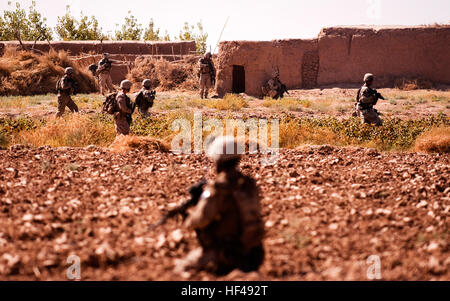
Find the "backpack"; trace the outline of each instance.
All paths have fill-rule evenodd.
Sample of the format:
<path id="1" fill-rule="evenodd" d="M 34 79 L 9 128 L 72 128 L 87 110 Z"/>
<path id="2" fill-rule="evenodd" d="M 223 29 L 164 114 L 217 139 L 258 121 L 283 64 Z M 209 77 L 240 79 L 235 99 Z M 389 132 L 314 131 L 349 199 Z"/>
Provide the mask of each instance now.
<path id="1" fill-rule="evenodd" d="M 112 93 L 107 96 L 103 104 L 102 112 L 109 114 L 111 114 L 111 115 L 119 111 L 116 99 L 117 93 Z"/>

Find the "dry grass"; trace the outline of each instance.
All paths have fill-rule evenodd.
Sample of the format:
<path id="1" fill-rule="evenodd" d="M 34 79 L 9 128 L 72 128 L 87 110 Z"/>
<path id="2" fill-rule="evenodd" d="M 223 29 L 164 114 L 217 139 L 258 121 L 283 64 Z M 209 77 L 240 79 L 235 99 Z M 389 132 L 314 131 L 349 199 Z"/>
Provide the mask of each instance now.
<path id="1" fill-rule="evenodd" d="M 205 100 L 202 101 L 207 107 L 216 109 L 221 110 L 228 110 L 237 111 L 243 108 L 247 108 L 249 105 L 247 101 L 242 97 L 238 95 L 230 94 L 226 94 L 223 99 Z"/>
<path id="2" fill-rule="evenodd" d="M 165 91 L 177 89 L 180 90 L 195 90 L 199 88 L 197 73 L 196 69 L 197 57 L 186 58 L 183 62 L 170 62 L 166 60 L 147 57 L 138 57 L 135 61 L 134 66 L 130 73 L 127 75 L 127 79 L 133 82 L 135 89 L 140 89 L 141 83 L 144 79 L 150 79 L 152 82 L 152 86 L 159 91 Z"/>
<path id="3" fill-rule="evenodd" d="M 170 146 L 166 143 L 161 140 L 155 138 L 149 137 L 142 137 L 130 135 L 128 136 L 119 135 L 109 147 L 112 151 L 121 153 L 129 151 L 133 149 L 145 150 L 147 151 L 151 150 L 155 150 L 163 152 L 170 152 Z"/>
<path id="4" fill-rule="evenodd" d="M 54 147 L 60 147 L 64 146 L 73 147 L 84 147 L 90 145 L 107 146 L 115 139 L 115 133 L 113 124 L 104 122 L 87 115 L 75 114 L 71 114 L 61 118 L 50 118 L 45 125 L 32 130 L 21 131 L 18 135 L 13 138 L 13 144 L 17 143 L 21 144 L 30 145 L 36 147 L 47 145 Z"/>
<path id="5" fill-rule="evenodd" d="M 394 87 L 399 89 L 402 90 L 408 91 L 420 89 L 432 89 L 434 84 L 430 81 L 425 79 L 419 79 L 421 78 L 416 79 L 406 78 L 399 78 L 401 79 L 396 79 L 394 83 Z"/>
<path id="6" fill-rule="evenodd" d="M 284 122 L 279 124 L 279 142 L 281 148 L 295 148 L 302 145 L 307 144 L 322 145 L 327 144 L 336 145 L 340 145 L 341 142 L 337 135 L 329 129 L 325 128 L 312 128 L 307 126 L 303 126 L 297 123 L 293 122 Z"/>
<path id="7" fill-rule="evenodd" d="M 7 47 L 4 54 L 0 59 L 0 95 L 29 95 L 55 93 L 57 79 L 62 76 L 66 67 L 73 67 L 75 70 L 75 78 L 79 85 L 80 93 L 87 93 L 95 91 L 95 80 L 87 70 L 83 70 L 74 65 L 68 57 L 67 52 L 63 51 L 55 52 L 53 50 L 43 55 L 36 54 L 29 51 L 19 51 L 11 47 Z"/>
<path id="8" fill-rule="evenodd" d="M 417 151 L 429 152 L 442 153 L 450 153 L 450 127 L 441 127 L 435 128 L 429 131 L 425 132 L 418 137 L 415 143 L 414 150 Z"/>

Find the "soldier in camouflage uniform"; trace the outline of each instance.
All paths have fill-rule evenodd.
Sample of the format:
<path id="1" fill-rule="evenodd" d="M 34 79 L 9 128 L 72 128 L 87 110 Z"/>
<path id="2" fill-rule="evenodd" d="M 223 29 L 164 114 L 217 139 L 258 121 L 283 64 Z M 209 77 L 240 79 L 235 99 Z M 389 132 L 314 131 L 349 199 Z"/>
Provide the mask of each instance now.
<path id="1" fill-rule="evenodd" d="M 145 79 L 142 83 L 143 88 L 141 89 L 136 97 L 136 98 L 135 102 L 142 117 L 145 118 L 149 116 L 148 110 L 153 106 L 154 101 L 156 93 L 156 92 L 150 90 L 151 86 L 151 82 L 149 79 Z"/>
<path id="2" fill-rule="evenodd" d="M 272 78 L 261 88 L 263 96 L 269 97 L 275 99 L 283 98 L 283 95 L 286 89 L 286 87 L 280 80 L 278 71 L 276 71 L 272 74 Z"/>
<path id="3" fill-rule="evenodd" d="M 378 99 L 384 99 L 376 90 L 372 88 L 374 80 L 374 75 L 369 73 L 364 76 L 364 84 L 359 90 L 357 94 L 356 113 L 363 123 L 374 124 L 377 126 L 381 126 L 382 122 L 377 111 L 372 107 L 378 103 Z"/>
<path id="4" fill-rule="evenodd" d="M 212 143 L 208 149 L 207 155 L 215 161 L 217 170 L 217 177 L 215 181 L 209 181 L 202 194 L 198 203 L 190 212 L 184 224 L 189 228 L 195 230 L 201 248 L 194 250 L 183 260 L 177 261 L 175 271 L 179 273 L 185 272 L 190 269 L 199 270 L 205 270 L 221 275 L 226 274 L 237 268 L 247 272 L 258 270 L 264 259 L 264 251 L 262 243 L 264 234 L 264 228 L 260 210 L 260 201 L 258 188 L 254 180 L 248 176 L 242 174 L 238 168 L 241 156 L 237 151 L 237 143 L 233 137 L 219 137 Z"/>
<path id="5" fill-rule="evenodd" d="M 116 62 L 109 59 L 109 54 L 105 52 L 103 59 L 99 62 L 97 71 L 100 89 L 100 93 L 104 95 L 109 92 L 113 92 L 114 90 L 110 73 L 112 68 L 112 64 Z"/>
<path id="6" fill-rule="evenodd" d="M 117 135 L 129 135 L 130 131 L 130 125 L 129 118 L 131 113 L 132 115 L 133 107 L 130 98 L 126 94 L 130 92 L 132 84 L 129 80 L 123 80 L 120 85 L 121 91 L 117 94 L 116 98 L 118 110 L 114 115 L 114 119 L 116 132 Z"/>
<path id="7" fill-rule="evenodd" d="M 66 105 L 72 112 L 78 112 L 78 107 L 71 98 L 71 94 L 77 93 L 76 92 L 77 85 L 76 82 L 72 77 L 74 72 L 73 68 L 69 67 L 65 69 L 65 75 L 58 81 L 56 86 L 58 95 L 57 94 L 58 111 L 55 117 L 60 117 L 64 114 Z"/>
<path id="8" fill-rule="evenodd" d="M 212 56 L 210 52 L 209 52 L 204 55 L 204 57 L 199 60 L 198 65 L 199 70 L 200 96 L 202 98 L 208 98 L 208 94 L 210 87 L 214 88 L 215 84 L 215 79 L 216 71 L 212 60 Z"/>

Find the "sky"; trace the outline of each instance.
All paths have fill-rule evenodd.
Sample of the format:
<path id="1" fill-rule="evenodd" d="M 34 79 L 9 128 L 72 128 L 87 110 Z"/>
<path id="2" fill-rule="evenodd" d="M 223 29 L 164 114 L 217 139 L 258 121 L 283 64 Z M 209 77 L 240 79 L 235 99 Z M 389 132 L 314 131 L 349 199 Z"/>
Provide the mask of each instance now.
<path id="1" fill-rule="evenodd" d="M 54 27 L 57 21 L 57 16 L 64 15 L 66 5 L 70 5 L 72 14 L 78 17 L 81 11 L 86 15 L 95 15 L 105 33 L 113 32 L 118 28 L 115 24 L 122 24 L 129 10 L 145 28 L 153 17 L 156 27 L 160 27 L 163 34 L 166 29 L 171 37 L 178 34 L 185 21 L 195 25 L 200 20 L 209 36 L 207 43 L 214 51 L 220 36 L 221 41 L 228 40 L 269 40 L 291 38 L 315 38 L 323 27 L 342 25 L 415 25 L 439 23 L 450 24 L 450 0 L 270 0 L 224 0 L 220 1 L 212 0 L 106 0 L 36 0 L 38 9 L 46 18 L 49 26 Z M 8 8 L 8 0 L 0 0 L 0 12 Z M 31 4 L 31 0 L 18 0 L 21 6 L 27 8 Z M 220 35 L 224 27 L 223 36 Z"/>

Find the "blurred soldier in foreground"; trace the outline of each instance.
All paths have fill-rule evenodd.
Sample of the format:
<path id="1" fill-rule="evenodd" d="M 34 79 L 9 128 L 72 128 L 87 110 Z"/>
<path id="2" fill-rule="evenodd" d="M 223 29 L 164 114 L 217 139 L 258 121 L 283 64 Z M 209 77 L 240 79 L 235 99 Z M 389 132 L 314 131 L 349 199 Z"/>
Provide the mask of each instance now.
<path id="1" fill-rule="evenodd" d="M 283 98 L 285 91 L 288 95 L 287 87 L 280 81 L 279 76 L 279 71 L 275 71 L 273 74 L 271 79 L 261 88 L 263 96 L 268 97 L 275 99 Z"/>
<path id="2" fill-rule="evenodd" d="M 150 90 L 151 86 L 151 82 L 149 79 L 145 79 L 142 83 L 143 88 L 141 89 L 136 97 L 135 103 L 138 108 L 139 112 L 143 118 L 147 118 L 149 114 L 148 111 L 153 105 L 156 93 L 155 91 Z"/>
<path id="3" fill-rule="evenodd" d="M 379 116 L 378 112 L 372 107 L 377 104 L 379 98 L 384 100 L 384 97 L 374 89 L 372 88 L 374 80 L 374 75 L 369 73 L 364 76 L 364 84 L 359 90 L 357 94 L 356 103 L 356 113 L 363 123 L 374 124 L 378 126 L 382 126 L 382 121 Z"/>
<path id="4" fill-rule="evenodd" d="M 113 92 L 114 90 L 110 73 L 111 72 L 112 64 L 116 62 L 109 59 L 109 54 L 105 52 L 103 59 L 99 62 L 97 71 L 99 83 L 100 91 L 101 94 L 105 95 L 105 93 Z"/>
<path id="5" fill-rule="evenodd" d="M 208 182 L 196 206 L 192 208 L 184 224 L 190 229 L 195 230 L 201 248 L 194 250 L 183 260 L 177 260 L 175 271 L 181 273 L 190 270 L 205 270 L 221 275 L 227 274 L 237 268 L 245 272 L 256 271 L 262 263 L 264 258 L 264 251 L 262 243 L 264 232 L 264 228 L 260 212 L 260 201 L 256 184 L 253 179 L 242 174 L 238 168 L 241 157 L 237 152 L 237 143 L 233 137 L 220 137 L 215 139 L 208 149 L 207 155 L 215 161 L 217 170 L 217 177 L 215 181 Z"/>
<path id="6" fill-rule="evenodd" d="M 114 113 L 114 117 L 115 127 L 117 135 L 128 135 L 130 131 L 131 120 L 130 119 L 131 115 L 133 112 L 133 105 L 130 99 L 126 94 L 130 92 L 132 84 L 129 80 L 123 80 L 120 85 L 121 91 L 117 93 L 116 99 L 117 105 L 117 112 Z"/>
<path id="7" fill-rule="evenodd" d="M 78 107 L 71 98 L 71 94 L 76 94 L 78 88 L 76 82 L 73 77 L 74 69 L 70 67 L 65 69 L 65 74 L 62 78 L 58 80 L 56 85 L 57 93 L 58 111 L 55 117 L 59 117 L 64 114 L 66 105 L 72 112 L 78 112 Z"/>
<path id="8" fill-rule="evenodd" d="M 216 71 L 212 60 L 212 56 L 210 52 L 209 52 L 204 55 L 204 57 L 199 60 L 198 64 L 199 72 L 200 94 L 201 99 L 208 98 L 208 93 L 210 88 L 215 86 L 215 81 Z"/>

